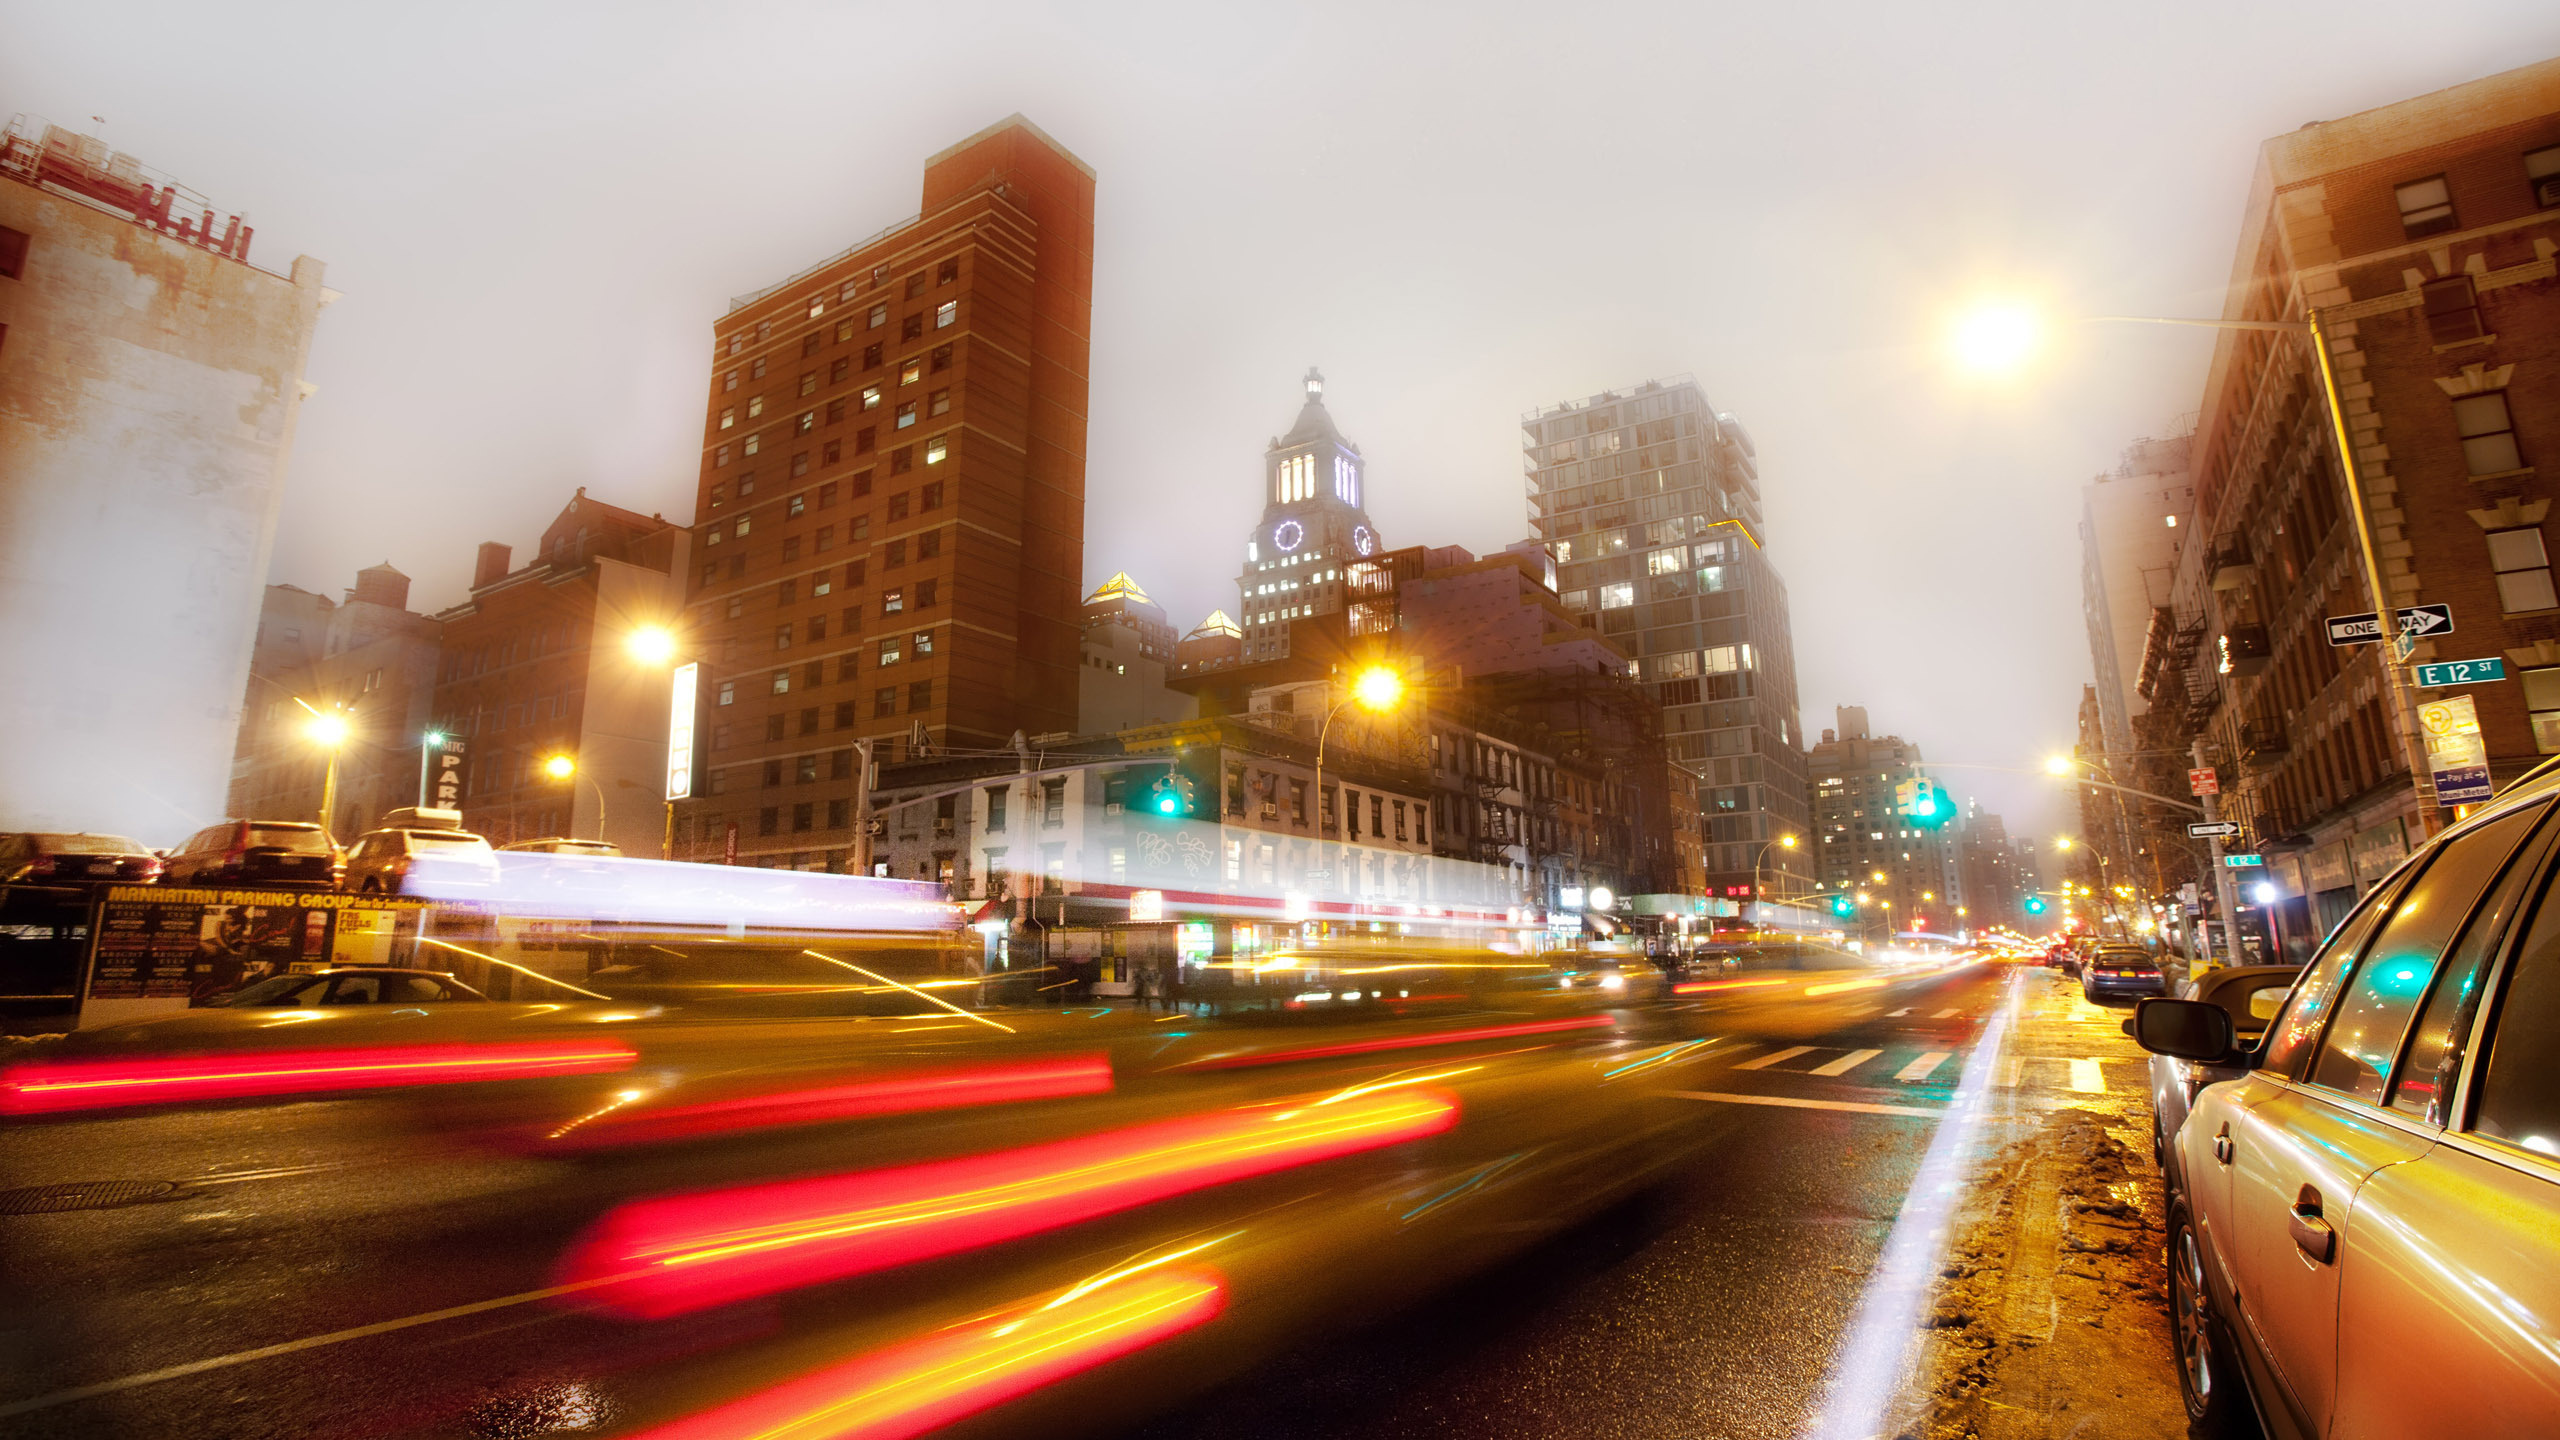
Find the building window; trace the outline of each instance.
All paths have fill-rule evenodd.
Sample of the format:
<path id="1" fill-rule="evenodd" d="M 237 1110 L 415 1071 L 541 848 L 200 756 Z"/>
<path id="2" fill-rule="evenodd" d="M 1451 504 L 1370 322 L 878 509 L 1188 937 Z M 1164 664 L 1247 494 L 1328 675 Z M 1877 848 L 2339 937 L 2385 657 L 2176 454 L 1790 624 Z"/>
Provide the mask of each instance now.
<path id="1" fill-rule="evenodd" d="M 887 503 L 886 512 L 887 519 L 894 521 L 907 518 L 909 513 L 910 493 L 902 491 L 890 497 Z"/>
<path id="2" fill-rule="evenodd" d="M 840 463 L 842 456 L 842 442 L 838 440 L 828 440 L 822 446 L 820 464 L 822 469 Z"/>
<path id="3" fill-rule="evenodd" d="M 2439 175 L 2395 186 L 2395 195 L 2405 231 L 2412 237 L 2452 230 L 2458 226 L 2445 177 Z"/>
<path id="4" fill-rule="evenodd" d="M 801 353 L 804 358 L 815 354 L 825 339 L 821 331 L 813 331 L 804 336 Z"/>
<path id="5" fill-rule="evenodd" d="M 1600 604 L 1603 609 L 1629 608 L 1633 603 L 1633 583 L 1618 583 L 1600 586 Z"/>
<path id="6" fill-rule="evenodd" d="M 933 636 L 931 631 L 916 632 L 913 638 L 914 652 L 919 657 L 932 654 L 934 649 Z"/>
<path id="7" fill-rule="evenodd" d="M 871 453 L 874 449 L 876 442 L 876 427 L 865 426 L 857 431 L 855 449 L 857 454 Z M 856 494 L 867 493 L 867 482 L 858 478 Z"/>
<path id="8" fill-rule="evenodd" d="M 896 638 L 883 639 L 879 644 L 877 666 L 884 667 L 899 663 L 904 659 L 903 642 Z"/>
<path id="9" fill-rule="evenodd" d="M 932 373 L 940 373 L 950 369 L 953 362 L 953 345 L 945 344 L 935 347 L 930 353 L 930 363 L 929 368 Z"/>
<path id="10" fill-rule="evenodd" d="M 779 817 L 778 807 L 763 807 L 758 814 L 758 835 L 763 836 L 770 836 L 778 833 Z"/>
<path id="11" fill-rule="evenodd" d="M 721 706 L 728 706 L 733 704 L 735 699 L 735 681 L 722 681 L 719 686 L 717 704 Z"/>
<path id="12" fill-rule="evenodd" d="M 940 261 L 936 274 L 936 285 L 951 284 L 959 278 L 960 262 L 955 258 Z"/>
<path id="13" fill-rule="evenodd" d="M 901 326 L 901 340 L 910 340 L 923 337 L 925 327 L 923 314 L 917 313 L 905 317 Z"/>
<path id="14" fill-rule="evenodd" d="M 876 408 L 882 401 L 882 390 L 878 385 L 865 386 L 861 393 L 861 408 L 866 411 Z"/>
<path id="15" fill-rule="evenodd" d="M 883 364 L 885 352 L 884 344 L 876 342 L 865 347 L 862 356 L 862 365 L 866 370 L 879 368 Z"/>
<path id="16" fill-rule="evenodd" d="M 2513 430 L 2510 411 L 2504 391 L 2492 391 L 2454 399 L 2453 410 L 2469 473 L 2475 477 L 2505 473 L 2524 468 Z"/>
<path id="17" fill-rule="evenodd" d="M 751 435 L 744 438 L 741 450 L 744 456 L 754 456 L 760 452 L 760 435 Z"/>
<path id="18" fill-rule="evenodd" d="M 902 386 L 915 383 L 922 378 L 922 363 L 918 358 L 911 357 L 902 363 L 898 383 Z"/>
<path id="19" fill-rule="evenodd" d="M 925 459 L 928 465 L 940 464 L 947 456 L 947 437 L 937 436 L 926 442 Z"/>
<path id="20" fill-rule="evenodd" d="M 2543 534 L 2539 526 L 2490 531 L 2486 537 L 2503 613 L 2515 614 L 2560 608 L 2560 594 L 2556 594 Z"/>
<path id="21" fill-rule="evenodd" d="M 908 689 L 908 708 L 910 712 L 921 711 L 932 707 L 933 680 L 928 679 L 911 683 Z"/>
<path id="22" fill-rule="evenodd" d="M 931 511 L 941 507 L 943 494 L 943 482 L 935 481 L 923 485 L 918 492 L 918 509 L 922 511 Z"/>
<path id="23" fill-rule="evenodd" d="M 2560 667 L 2522 670 L 2520 677 L 2537 748 L 2543 754 L 2560 754 Z"/>
<path id="24" fill-rule="evenodd" d="M 934 322 L 935 328 L 947 328 L 956 322 L 956 301 L 946 301 L 936 308 Z"/>
<path id="25" fill-rule="evenodd" d="M 804 397 L 814 393 L 818 384 L 818 377 L 814 370 L 803 374 L 800 381 L 798 394 Z"/>
<path id="26" fill-rule="evenodd" d="M 923 532 L 916 537 L 915 554 L 919 560 L 931 558 L 939 555 L 941 532 L 937 530 Z"/>
<path id="27" fill-rule="evenodd" d="M 2477 339 L 2486 332 L 2477 305 L 2475 288 L 2470 275 L 2460 275 L 2426 283 L 2423 287 L 2423 312 L 2432 341 L 2440 346 Z"/>
<path id="28" fill-rule="evenodd" d="M 2524 168 L 2537 205 L 2543 208 L 2560 207 L 2560 146 L 2550 146 L 2527 153 L 2524 157 Z"/>
<path id="29" fill-rule="evenodd" d="M 884 591 L 881 602 L 881 613 L 885 615 L 901 613 L 905 607 L 904 590 L 894 588 Z"/>
<path id="30" fill-rule="evenodd" d="M 792 627 L 788 622 L 777 627 L 775 634 L 775 647 L 778 651 L 790 648 L 792 641 Z"/>
<path id="31" fill-rule="evenodd" d="M 752 419 L 761 416 L 764 406 L 764 399 L 761 395 L 750 399 L 746 410 L 747 418 Z"/>
<path id="32" fill-rule="evenodd" d="M 806 492 L 791 495 L 786 502 L 787 516 L 796 517 L 804 513 L 806 508 Z"/>
<path id="33" fill-rule="evenodd" d="M 720 411 L 719 428 L 725 430 L 733 428 L 736 422 L 736 412 L 735 407 L 725 407 Z"/>
<path id="34" fill-rule="evenodd" d="M 800 414 L 795 424 L 795 433 L 807 434 L 815 428 L 816 418 L 814 410 Z"/>
<path id="35" fill-rule="evenodd" d="M 902 429 L 909 428 L 917 422 L 917 405 L 913 402 L 905 402 L 896 407 L 895 428 Z"/>
<path id="36" fill-rule="evenodd" d="M 948 413 L 950 406 L 950 391 L 947 387 L 931 391 L 928 397 L 928 414 L 938 416 Z"/>
<path id="37" fill-rule="evenodd" d="M 722 445 L 716 448 L 715 457 L 715 466 L 727 466 L 731 460 L 731 447 L 727 445 Z"/>
<path id="38" fill-rule="evenodd" d="M 883 686 L 875 690 L 873 709 L 873 718 L 892 717 L 896 712 L 897 686 Z"/>
<path id="39" fill-rule="evenodd" d="M 750 378 L 762 379 L 767 373 L 767 360 L 763 357 L 751 362 Z M 766 338 L 770 328 L 769 324 L 759 325 L 757 338 L 760 343 Z"/>
<path id="40" fill-rule="evenodd" d="M 911 473 L 913 466 L 913 446 L 902 446 L 891 452 L 891 474 L 900 474 Z"/>

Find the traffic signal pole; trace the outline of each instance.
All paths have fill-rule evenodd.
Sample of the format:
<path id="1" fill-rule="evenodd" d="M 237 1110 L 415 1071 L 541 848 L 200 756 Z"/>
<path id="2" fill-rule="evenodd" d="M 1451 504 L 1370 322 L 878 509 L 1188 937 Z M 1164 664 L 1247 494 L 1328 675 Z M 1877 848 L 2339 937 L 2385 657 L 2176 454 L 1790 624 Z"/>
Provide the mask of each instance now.
<path id="1" fill-rule="evenodd" d="M 2213 879 L 2217 901 L 2225 927 L 2221 963 L 2227 966 L 2237 963 L 2238 947 L 2237 936 L 2236 889 L 2231 868 L 2225 861 L 2225 838 L 2217 834 L 2210 838 L 2208 858 L 2214 872 Z M 2219 787 L 2217 774 L 2215 789 L 2199 797 L 2206 822 L 2219 821 Z M 2192 743 L 2193 768 L 2200 770 L 2209 769 L 2204 739 L 2200 734 Z M 2215 955 L 2209 921 L 2204 928 L 2204 943 L 2209 961 Z"/>

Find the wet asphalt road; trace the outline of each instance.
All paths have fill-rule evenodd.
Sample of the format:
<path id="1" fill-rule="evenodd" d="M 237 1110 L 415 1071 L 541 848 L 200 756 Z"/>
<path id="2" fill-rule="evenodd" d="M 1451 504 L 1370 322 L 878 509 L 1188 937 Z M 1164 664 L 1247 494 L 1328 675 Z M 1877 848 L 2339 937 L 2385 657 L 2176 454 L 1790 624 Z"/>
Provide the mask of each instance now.
<path id="1" fill-rule="evenodd" d="M 187 1181 L 151 1204 L 0 1218 L 0 1421 L 0 1436 L 519 1436 L 613 1432 L 619 1384 L 771 1335 L 778 1312 L 752 1303 L 649 1326 L 644 1332 L 543 1304 L 506 1305 L 301 1349 L 312 1337 L 519 1296 L 546 1284 L 551 1260 L 596 1210 L 598 1190 L 560 1182 L 556 1165 L 477 1153 L 422 1157 L 413 1138 L 367 1135 L 364 1102 L 331 1101 L 199 1114 L 152 1115 L 0 1134 L 0 1185 L 114 1178 Z M 1687 1164 L 1637 1196 L 1400 1311 L 1341 1315 L 1303 1345 L 1159 1416 L 1140 1432 L 1152 1439 L 1303 1436 L 1759 1436 L 1797 1432 L 1811 1414 L 1935 1121 L 2008 981 L 1998 966 L 1764 1002 L 1747 987 L 1661 1005 L 1684 1033 L 1713 1039 L 1682 1080 L 1696 1098 L 1699 1148 Z"/>

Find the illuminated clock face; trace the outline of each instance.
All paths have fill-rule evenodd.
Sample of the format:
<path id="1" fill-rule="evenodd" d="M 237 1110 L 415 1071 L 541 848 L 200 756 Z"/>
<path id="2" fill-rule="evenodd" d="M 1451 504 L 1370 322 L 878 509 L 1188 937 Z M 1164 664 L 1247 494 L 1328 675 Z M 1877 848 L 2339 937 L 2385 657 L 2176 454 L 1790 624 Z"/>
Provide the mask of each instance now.
<path id="1" fill-rule="evenodd" d="M 1377 543 L 1376 537 L 1366 525 L 1355 526 L 1352 536 L 1352 543 L 1357 553 L 1364 556 L 1371 554 L 1376 549 Z"/>
<path id="2" fill-rule="evenodd" d="M 1272 537 L 1275 548 L 1284 553 L 1295 552 L 1304 542 L 1304 531 L 1300 522 L 1293 519 L 1280 522 L 1274 529 Z"/>

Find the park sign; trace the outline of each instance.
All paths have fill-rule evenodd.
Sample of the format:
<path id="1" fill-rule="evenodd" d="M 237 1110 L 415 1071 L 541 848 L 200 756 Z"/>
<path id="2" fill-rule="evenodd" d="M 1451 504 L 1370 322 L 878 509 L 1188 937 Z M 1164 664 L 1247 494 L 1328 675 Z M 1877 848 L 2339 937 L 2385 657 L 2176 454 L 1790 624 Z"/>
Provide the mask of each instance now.
<path id="1" fill-rule="evenodd" d="M 2456 628 L 2448 604 L 2431 604 L 2394 609 L 2396 635 L 2404 642 L 2451 633 Z M 2327 639 L 2332 646 L 2343 646 L 2375 642 L 2383 638 L 2376 611 L 2326 618 Z"/>
<path id="2" fill-rule="evenodd" d="M 2506 678 L 2504 663 L 2499 657 L 2490 657 L 2471 660 L 2422 664 L 2412 668 L 2413 683 L 2423 689 L 2499 681 Z"/>
<path id="3" fill-rule="evenodd" d="M 2418 708 L 2418 717 L 2438 804 L 2463 804 L 2490 799 L 2494 792 L 2473 698 L 2468 695 L 2423 703 Z"/>

